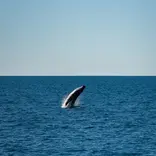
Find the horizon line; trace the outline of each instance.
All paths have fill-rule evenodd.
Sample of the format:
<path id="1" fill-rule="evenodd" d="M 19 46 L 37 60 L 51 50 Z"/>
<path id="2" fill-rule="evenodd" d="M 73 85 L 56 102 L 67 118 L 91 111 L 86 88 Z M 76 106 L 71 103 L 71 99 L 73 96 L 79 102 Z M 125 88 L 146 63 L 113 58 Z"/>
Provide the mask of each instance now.
<path id="1" fill-rule="evenodd" d="M 0 75 L 0 77 L 19 77 L 26 76 L 27 77 L 32 76 L 37 77 L 38 76 L 43 77 L 41 76 L 45 77 L 43 76 L 48 77 L 48 76 L 50 77 L 54 76 L 52 77 L 64 77 L 62 76 L 66 77 L 70 77 L 71 76 L 72 77 L 85 76 L 83 77 L 87 76 L 85 77 L 89 76 L 93 76 L 91 77 L 95 76 L 99 76 L 99 77 L 102 76 L 107 76 L 105 77 L 113 76 L 111 77 L 115 76 L 119 76 L 123 77 L 121 76 L 126 77 L 138 77 L 136 76 L 141 77 L 150 76 L 151 77 L 155 77 L 156 75 L 140 75 L 142 74 L 138 75 L 118 75 L 120 74 L 116 75 L 105 75 L 101 74 L 101 76 L 100 74 L 96 75 L 90 75 L 92 74 L 86 75 L 73 75 L 75 74 L 71 75 L 73 74 L 69 75 L 68 74 L 66 75 L 26 75 L 20 74 L 22 75 Z"/>

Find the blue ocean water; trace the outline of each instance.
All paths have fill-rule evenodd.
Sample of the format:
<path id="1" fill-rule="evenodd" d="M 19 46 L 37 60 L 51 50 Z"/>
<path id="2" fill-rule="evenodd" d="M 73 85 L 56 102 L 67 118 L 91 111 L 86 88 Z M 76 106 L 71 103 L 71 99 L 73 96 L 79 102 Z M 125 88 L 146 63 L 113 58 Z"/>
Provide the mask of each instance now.
<path id="1" fill-rule="evenodd" d="M 0 77 L 0 155 L 5 156 L 55 156 L 59 155 L 68 156 L 140 156 L 156 156 L 156 77 L 114 77 L 104 76 L 98 77 L 84 76 L 74 77 L 70 76 L 39 77 L 4 77 Z M 79 98 L 79 107 L 71 109 L 65 109 L 61 108 L 62 101 L 67 94 L 81 85 L 85 85 L 86 88 Z"/>

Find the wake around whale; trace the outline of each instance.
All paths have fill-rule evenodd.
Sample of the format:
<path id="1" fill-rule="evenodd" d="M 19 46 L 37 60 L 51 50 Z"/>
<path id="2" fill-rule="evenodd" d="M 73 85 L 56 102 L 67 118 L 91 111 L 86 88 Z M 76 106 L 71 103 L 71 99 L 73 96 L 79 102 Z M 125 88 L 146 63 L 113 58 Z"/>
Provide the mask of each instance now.
<path id="1" fill-rule="evenodd" d="M 82 93 L 85 88 L 84 84 L 83 86 L 79 87 L 75 89 L 69 94 L 65 100 L 62 105 L 62 108 L 72 108 L 76 105 L 74 105 L 76 100 L 81 93 Z"/>

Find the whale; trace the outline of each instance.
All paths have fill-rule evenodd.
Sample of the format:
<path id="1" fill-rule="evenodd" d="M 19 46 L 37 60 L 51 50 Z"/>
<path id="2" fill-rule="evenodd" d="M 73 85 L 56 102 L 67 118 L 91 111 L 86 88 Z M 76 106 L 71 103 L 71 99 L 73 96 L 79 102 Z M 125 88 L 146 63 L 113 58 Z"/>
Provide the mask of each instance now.
<path id="1" fill-rule="evenodd" d="M 72 91 L 67 97 L 64 102 L 62 106 L 62 108 L 73 108 L 76 100 L 86 87 L 86 86 L 83 85 L 83 86 L 77 88 Z"/>

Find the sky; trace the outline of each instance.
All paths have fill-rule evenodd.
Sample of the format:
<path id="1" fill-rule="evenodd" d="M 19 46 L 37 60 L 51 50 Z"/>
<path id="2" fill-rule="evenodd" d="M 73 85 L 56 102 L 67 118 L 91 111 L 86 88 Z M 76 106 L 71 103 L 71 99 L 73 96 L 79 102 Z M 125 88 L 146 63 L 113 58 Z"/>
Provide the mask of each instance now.
<path id="1" fill-rule="evenodd" d="M 7 75 L 156 75 L 156 4 L 156 0 L 0 0 L 0 76 Z"/>

